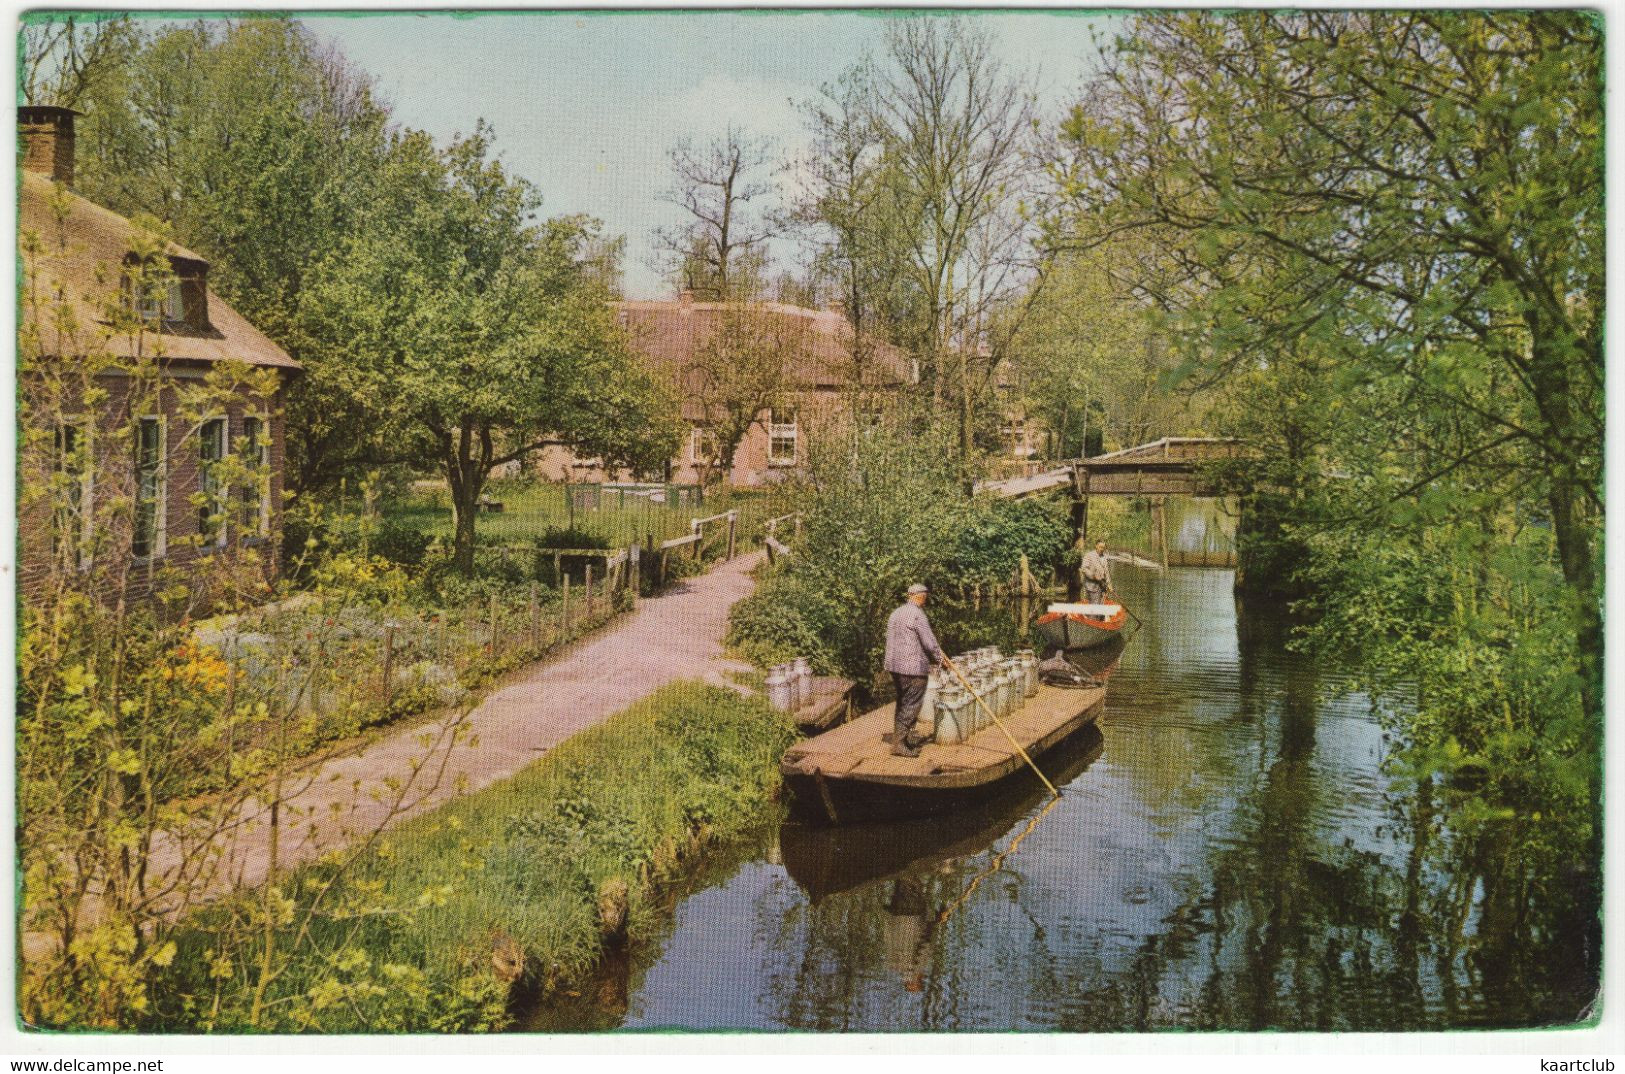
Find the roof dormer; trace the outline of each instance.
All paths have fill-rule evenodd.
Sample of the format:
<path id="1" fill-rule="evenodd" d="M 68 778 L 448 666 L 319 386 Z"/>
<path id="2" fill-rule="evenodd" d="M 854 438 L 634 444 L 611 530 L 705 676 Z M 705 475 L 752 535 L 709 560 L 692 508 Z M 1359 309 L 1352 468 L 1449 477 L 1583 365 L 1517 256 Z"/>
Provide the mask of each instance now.
<path id="1" fill-rule="evenodd" d="M 207 290 L 207 263 L 197 258 L 169 255 L 164 271 L 139 272 L 140 258 L 132 252 L 125 257 L 127 297 L 132 309 L 157 330 L 206 332 L 210 329 Z"/>

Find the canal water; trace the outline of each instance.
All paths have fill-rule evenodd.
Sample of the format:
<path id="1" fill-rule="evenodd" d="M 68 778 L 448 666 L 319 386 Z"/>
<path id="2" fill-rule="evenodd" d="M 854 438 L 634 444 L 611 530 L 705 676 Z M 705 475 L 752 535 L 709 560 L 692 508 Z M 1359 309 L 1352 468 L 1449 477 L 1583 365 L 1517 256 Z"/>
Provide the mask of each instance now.
<path id="1" fill-rule="evenodd" d="M 1482 937 L 1487 876 L 1451 866 L 1437 836 L 1416 840 L 1410 805 L 1383 772 L 1386 738 L 1354 676 L 1289 650 L 1284 626 L 1267 612 L 1237 610 L 1230 570 L 1174 569 L 1159 573 L 1124 567 L 1114 570 L 1119 591 L 1143 622 L 1113 666 L 1101 727 L 1046 761 L 1064 796 L 1051 806 L 1036 782 L 976 811 L 903 824 L 827 829 L 772 822 L 757 841 L 713 861 L 673 897 L 668 923 L 658 935 L 612 955 L 585 988 L 522 1016 L 519 1030 L 683 1029 L 845 1032 L 941 1031 L 1372 1030 L 1524 1026 L 1577 1020 L 1597 984 L 1562 927 L 1521 929 L 1513 952 Z M 932 612 L 949 651 L 1023 638 L 1021 609 L 1005 605 Z M 1430 907 L 1461 905 L 1460 915 L 1430 912 Z"/>

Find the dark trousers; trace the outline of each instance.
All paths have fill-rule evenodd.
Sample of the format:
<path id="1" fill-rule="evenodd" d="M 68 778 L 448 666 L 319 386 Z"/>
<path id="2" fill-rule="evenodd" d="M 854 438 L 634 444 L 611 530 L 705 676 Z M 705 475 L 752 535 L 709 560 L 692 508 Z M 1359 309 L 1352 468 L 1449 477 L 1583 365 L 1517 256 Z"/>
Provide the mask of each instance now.
<path id="1" fill-rule="evenodd" d="M 928 677 L 891 673 L 897 697 L 894 718 L 894 731 L 899 742 L 912 738 L 928 683 Z"/>
<path id="2" fill-rule="evenodd" d="M 1086 603 L 1102 603 L 1104 599 L 1107 589 L 1105 582 L 1084 578 L 1083 583 L 1083 588 Z"/>

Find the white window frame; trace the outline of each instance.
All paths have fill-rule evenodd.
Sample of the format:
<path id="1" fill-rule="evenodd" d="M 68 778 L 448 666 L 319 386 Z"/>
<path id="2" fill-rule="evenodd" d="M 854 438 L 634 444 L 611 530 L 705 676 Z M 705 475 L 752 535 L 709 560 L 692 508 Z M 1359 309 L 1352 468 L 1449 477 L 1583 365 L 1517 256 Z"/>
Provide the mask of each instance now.
<path id="1" fill-rule="evenodd" d="M 1002 431 L 1006 442 L 1009 446 L 1013 458 L 1024 458 L 1032 453 L 1028 441 L 1025 416 L 1008 418 Z"/>
<path id="2" fill-rule="evenodd" d="M 136 522 L 139 523 L 139 506 L 141 499 L 141 426 L 149 421 L 157 426 L 157 458 L 154 470 L 154 512 L 153 537 L 149 551 L 144 554 L 137 554 L 133 557 L 143 562 L 161 559 L 167 554 L 167 512 L 168 478 L 167 438 L 168 426 L 166 416 L 161 415 L 142 415 L 137 417 L 135 462 L 136 472 L 135 476 Z"/>
<path id="3" fill-rule="evenodd" d="M 255 441 L 245 446 L 257 449 L 257 458 L 246 460 L 246 469 L 254 474 L 257 485 L 258 503 L 256 522 L 256 535 L 265 539 L 270 536 L 272 487 L 271 480 L 271 424 L 268 415 L 255 411 L 245 411 L 242 416 L 240 438 L 246 441 L 248 421 L 258 422 L 259 434 Z"/>
<path id="4" fill-rule="evenodd" d="M 57 424 L 57 430 L 74 429 L 82 441 L 79 452 L 82 456 L 83 470 L 78 476 L 79 492 L 79 521 L 77 538 L 73 538 L 76 553 L 75 564 L 81 571 L 93 565 L 94 526 L 95 458 L 94 421 L 88 414 L 65 415 Z M 56 541 L 67 536 L 60 533 L 56 521 L 60 516 L 53 509 L 53 550 Z M 68 460 L 63 454 L 57 454 L 54 468 L 58 473 Z M 55 448 L 60 452 L 60 443 L 54 443 Z"/>
<path id="5" fill-rule="evenodd" d="M 205 431 L 213 422 L 219 422 L 219 438 L 216 446 L 217 454 L 213 462 L 218 464 L 226 460 L 231 450 L 230 421 L 227 415 L 208 415 L 199 421 L 196 434 L 197 444 L 198 490 L 211 501 L 199 511 L 199 535 L 202 546 L 224 547 L 228 543 L 231 518 L 230 489 L 224 482 L 218 482 L 216 488 L 210 489 L 209 463 L 203 453 Z M 219 518 L 217 531 L 211 536 L 206 532 L 204 511 Z"/>
<path id="6" fill-rule="evenodd" d="M 184 308 L 180 280 L 174 279 L 141 287 L 136 300 L 137 313 L 144 320 L 156 322 L 170 321 L 177 322 L 183 320 Z M 161 286 L 162 294 L 157 293 Z"/>
<path id="7" fill-rule="evenodd" d="M 796 465 L 799 455 L 799 418 L 788 422 L 775 422 L 773 411 L 768 409 L 767 414 L 768 444 L 768 462 L 770 466 L 788 467 Z M 776 440 L 780 437 L 787 437 L 791 440 L 790 458 L 782 458 L 776 449 Z"/>
<path id="8" fill-rule="evenodd" d="M 717 453 L 714 451 L 708 454 L 704 450 L 705 441 L 708 436 L 715 445 L 715 430 L 705 425 L 696 423 L 691 426 L 691 433 L 689 449 L 689 461 L 694 464 L 706 464 L 714 461 Z"/>

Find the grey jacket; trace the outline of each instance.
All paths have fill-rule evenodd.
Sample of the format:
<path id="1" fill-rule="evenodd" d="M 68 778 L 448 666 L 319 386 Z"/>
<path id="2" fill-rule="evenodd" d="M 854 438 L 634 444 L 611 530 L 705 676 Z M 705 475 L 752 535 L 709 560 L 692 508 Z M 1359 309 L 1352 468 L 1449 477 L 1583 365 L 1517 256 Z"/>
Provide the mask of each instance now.
<path id="1" fill-rule="evenodd" d="M 929 662 L 941 662 L 941 651 L 924 611 L 910 600 L 893 612 L 888 620 L 884 670 L 898 674 L 922 676 L 929 674 Z"/>

